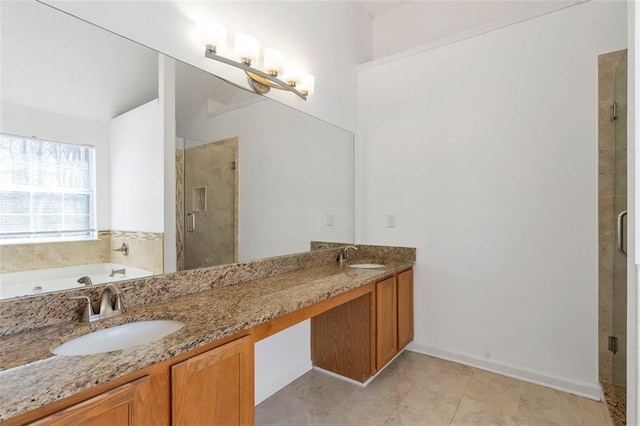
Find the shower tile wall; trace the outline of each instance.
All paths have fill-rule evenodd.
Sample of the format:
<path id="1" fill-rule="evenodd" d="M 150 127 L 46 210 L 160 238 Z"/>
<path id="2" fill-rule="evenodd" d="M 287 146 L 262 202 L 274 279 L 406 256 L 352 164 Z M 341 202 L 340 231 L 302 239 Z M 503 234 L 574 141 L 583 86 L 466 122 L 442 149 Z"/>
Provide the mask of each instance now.
<path id="1" fill-rule="evenodd" d="M 598 56 L 599 73 L 598 92 L 599 109 L 598 134 L 598 193 L 599 277 L 599 330 L 598 335 L 599 375 L 600 381 L 613 382 L 613 355 L 608 349 L 608 336 L 614 335 L 614 297 L 622 297 L 614 293 L 613 286 L 614 268 L 620 268 L 619 262 L 614 262 L 615 246 L 615 215 L 617 211 L 614 206 L 615 196 L 615 163 L 614 122 L 610 120 L 611 108 L 615 94 L 615 72 L 626 51 L 617 51 Z"/>
<path id="2" fill-rule="evenodd" d="M 184 202 L 184 149 L 177 149 L 176 152 L 176 231 L 176 270 L 181 271 L 185 269 L 184 252 L 184 211 L 185 207 Z"/>

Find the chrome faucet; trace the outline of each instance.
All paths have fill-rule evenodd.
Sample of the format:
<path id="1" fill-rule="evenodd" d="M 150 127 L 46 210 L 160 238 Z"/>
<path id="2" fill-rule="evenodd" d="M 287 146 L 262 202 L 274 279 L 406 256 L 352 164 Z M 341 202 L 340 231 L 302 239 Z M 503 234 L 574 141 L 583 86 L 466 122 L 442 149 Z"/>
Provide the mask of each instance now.
<path id="1" fill-rule="evenodd" d="M 92 281 L 90 277 L 88 276 L 82 276 L 81 278 L 77 280 L 77 282 L 86 285 L 92 285 Z"/>
<path id="2" fill-rule="evenodd" d="M 346 246 L 345 248 L 341 250 L 339 255 L 338 260 L 341 263 L 347 262 L 349 259 L 349 254 L 348 250 L 351 249 L 358 252 L 358 248 L 354 246 Z"/>
<path id="3" fill-rule="evenodd" d="M 113 249 L 112 250 L 112 251 L 121 253 L 125 256 L 127 256 L 129 252 L 129 247 L 127 243 L 125 242 L 123 242 L 121 246 L 119 248 Z"/>
<path id="4" fill-rule="evenodd" d="M 119 315 L 125 312 L 122 302 L 122 292 L 118 286 L 112 283 L 108 283 L 102 292 L 100 300 L 100 309 L 99 313 L 100 319 L 108 318 Z M 111 301 L 115 295 L 115 304 Z"/>
<path id="5" fill-rule="evenodd" d="M 126 273 L 126 268 L 121 268 L 123 269 L 116 269 L 118 270 L 111 269 L 111 273 L 110 273 L 109 277 L 114 277 L 116 273 L 117 274 L 120 274 L 125 275 Z"/>
<path id="6" fill-rule="evenodd" d="M 98 313 L 95 312 L 91 299 L 87 296 L 76 296 L 68 298 L 71 300 L 80 299 L 86 302 L 82 317 L 79 322 L 93 322 L 109 318 L 120 315 L 125 312 L 125 309 L 122 301 L 123 291 L 134 287 L 128 287 L 121 290 L 119 287 L 112 283 L 106 285 L 101 294 L 100 301 L 100 308 Z M 115 301 L 112 301 L 113 297 L 115 297 Z"/>

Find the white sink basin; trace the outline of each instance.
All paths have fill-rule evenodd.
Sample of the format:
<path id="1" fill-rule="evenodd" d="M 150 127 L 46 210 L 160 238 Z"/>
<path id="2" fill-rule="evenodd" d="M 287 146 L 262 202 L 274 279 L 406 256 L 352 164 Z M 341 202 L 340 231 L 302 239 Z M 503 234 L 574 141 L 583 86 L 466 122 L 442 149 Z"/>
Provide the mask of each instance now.
<path id="1" fill-rule="evenodd" d="M 52 350 L 53 353 L 59 355 L 89 355 L 119 350 L 134 346 L 148 343 L 152 341 L 157 340 L 178 330 L 184 326 L 183 322 L 170 320 L 153 320 L 151 321 L 142 321 L 125 324 L 93 332 L 74 339 L 59 346 Z"/>
<path id="2" fill-rule="evenodd" d="M 385 265 L 369 263 L 362 263 L 358 264 L 350 264 L 347 266 L 353 268 L 370 269 L 383 268 Z"/>

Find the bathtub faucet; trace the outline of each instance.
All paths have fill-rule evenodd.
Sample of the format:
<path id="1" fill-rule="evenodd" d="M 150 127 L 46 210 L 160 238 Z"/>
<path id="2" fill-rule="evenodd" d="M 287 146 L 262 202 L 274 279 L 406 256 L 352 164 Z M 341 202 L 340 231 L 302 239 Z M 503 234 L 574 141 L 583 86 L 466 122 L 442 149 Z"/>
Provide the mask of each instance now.
<path id="1" fill-rule="evenodd" d="M 92 281 L 89 276 L 82 276 L 81 278 L 77 280 L 77 282 L 86 285 L 92 285 Z"/>
<path id="2" fill-rule="evenodd" d="M 116 273 L 117 274 L 120 274 L 125 275 L 126 273 L 126 268 L 121 268 L 123 269 L 116 269 L 118 270 L 111 269 L 111 273 L 110 273 L 109 277 L 114 277 Z"/>
<path id="3" fill-rule="evenodd" d="M 127 256 L 129 252 L 129 247 L 127 243 L 125 242 L 123 242 L 121 246 L 119 248 L 113 249 L 112 250 L 112 251 L 121 253 L 125 256 Z"/>

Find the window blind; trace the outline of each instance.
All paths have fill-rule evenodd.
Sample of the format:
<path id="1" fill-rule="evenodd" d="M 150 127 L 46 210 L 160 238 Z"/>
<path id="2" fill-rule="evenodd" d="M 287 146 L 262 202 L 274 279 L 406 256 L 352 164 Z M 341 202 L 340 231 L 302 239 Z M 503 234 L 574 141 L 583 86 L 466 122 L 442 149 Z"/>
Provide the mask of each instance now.
<path id="1" fill-rule="evenodd" d="M 95 200 L 94 167 L 95 147 L 76 145 L 0 133 L 0 243 L 23 240 L 32 241 L 56 239 L 78 239 L 96 237 L 94 208 Z"/>

